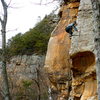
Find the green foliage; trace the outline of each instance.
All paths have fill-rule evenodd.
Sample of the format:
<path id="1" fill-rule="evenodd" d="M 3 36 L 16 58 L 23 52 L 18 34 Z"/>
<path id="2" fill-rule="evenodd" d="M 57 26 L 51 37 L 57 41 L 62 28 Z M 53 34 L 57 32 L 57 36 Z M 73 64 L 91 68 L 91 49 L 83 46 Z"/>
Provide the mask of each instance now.
<path id="1" fill-rule="evenodd" d="M 12 55 L 16 54 L 16 55 L 21 53 L 22 49 L 24 45 L 23 44 L 22 38 L 22 34 L 21 33 L 17 34 L 14 38 L 13 36 L 11 40 L 9 40 L 9 46 L 8 44 L 9 48 L 8 50 L 10 50 L 10 52 Z"/>
<path id="2" fill-rule="evenodd" d="M 37 23 L 35 27 L 34 28 L 29 30 L 29 31 L 24 34 L 22 34 L 20 33 L 10 39 L 8 43 L 7 50 L 10 54 L 11 56 L 18 55 L 28 54 L 29 55 L 34 53 L 39 54 L 44 54 L 46 52 L 47 48 L 48 41 L 50 37 L 50 33 L 51 33 L 55 26 L 54 22 L 52 20 L 54 19 L 55 15 L 52 14 L 52 15 L 45 16 L 45 17 L 41 22 Z"/>
<path id="3" fill-rule="evenodd" d="M 32 85 L 32 81 L 26 80 L 24 80 L 23 83 L 23 87 L 28 88 Z"/>
<path id="4" fill-rule="evenodd" d="M 39 82 L 40 88 L 40 90 L 38 88 L 37 84 L 32 80 L 23 80 L 22 82 L 22 86 L 17 87 L 17 89 L 15 90 L 17 90 L 14 94 L 16 95 L 14 96 L 13 94 L 14 98 L 13 96 L 14 100 L 38 100 L 39 96 L 40 95 L 40 100 L 47 100 L 48 98 L 48 94 L 46 86 L 41 82 L 40 84 Z M 40 91 L 40 94 L 39 93 Z"/>

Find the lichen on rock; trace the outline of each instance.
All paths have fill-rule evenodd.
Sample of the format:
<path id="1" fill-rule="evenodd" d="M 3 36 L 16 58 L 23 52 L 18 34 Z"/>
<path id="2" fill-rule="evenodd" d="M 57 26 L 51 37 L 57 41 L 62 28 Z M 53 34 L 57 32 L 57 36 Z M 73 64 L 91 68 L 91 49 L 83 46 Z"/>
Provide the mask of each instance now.
<path id="1" fill-rule="evenodd" d="M 96 91 L 97 87 L 96 80 L 96 63 L 95 58 L 96 60 L 95 52 L 96 54 L 94 42 L 95 35 L 93 31 L 93 25 L 92 27 L 93 19 L 93 12 L 91 2 L 91 0 L 64 0 L 64 3 L 62 3 L 61 8 L 59 12 L 60 20 L 58 24 L 52 33 L 48 44 L 48 48 L 44 67 L 50 81 L 50 85 L 52 89 L 53 92 L 52 93 L 56 95 L 56 99 L 55 97 L 54 100 L 63 100 L 68 99 L 68 97 L 72 98 L 75 100 L 97 100 L 97 95 Z M 80 32 L 74 32 L 74 35 L 70 41 L 69 36 L 70 35 L 65 32 L 65 26 L 76 20 L 78 25 L 77 27 L 79 31 Z M 70 91 L 70 86 L 72 88 Z M 79 10 L 78 8 L 79 6 Z"/>

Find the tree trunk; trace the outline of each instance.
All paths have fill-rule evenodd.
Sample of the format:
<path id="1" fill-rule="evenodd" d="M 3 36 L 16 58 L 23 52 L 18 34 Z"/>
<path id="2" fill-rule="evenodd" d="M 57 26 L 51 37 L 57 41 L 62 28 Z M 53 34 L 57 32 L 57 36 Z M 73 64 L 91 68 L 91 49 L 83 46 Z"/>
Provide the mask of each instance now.
<path id="1" fill-rule="evenodd" d="M 94 32 L 96 35 L 95 40 L 96 52 L 97 50 L 96 59 L 97 57 L 96 62 L 96 70 L 97 78 L 97 82 L 98 88 L 97 86 L 98 90 L 98 100 L 100 100 L 100 0 L 91 0 L 93 9 L 94 17 Z"/>
<path id="2" fill-rule="evenodd" d="M 3 8 L 4 13 L 3 18 L 2 20 L 0 16 L 0 18 L 2 29 L 1 28 L 2 38 L 2 52 L 3 50 L 2 55 L 2 68 L 3 82 L 3 90 L 4 96 L 4 100 L 11 100 L 10 97 L 9 87 L 8 83 L 8 79 L 6 67 L 6 31 L 7 17 L 7 9 L 8 7 L 5 1 L 3 0 L 1 0 L 1 1 Z"/>
<path id="3" fill-rule="evenodd" d="M 41 98 L 41 93 L 40 86 L 40 82 L 39 75 L 40 77 L 39 69 L 37 69 L 37 80 L 38 92 L 38 100 L 42 99 Z"/>

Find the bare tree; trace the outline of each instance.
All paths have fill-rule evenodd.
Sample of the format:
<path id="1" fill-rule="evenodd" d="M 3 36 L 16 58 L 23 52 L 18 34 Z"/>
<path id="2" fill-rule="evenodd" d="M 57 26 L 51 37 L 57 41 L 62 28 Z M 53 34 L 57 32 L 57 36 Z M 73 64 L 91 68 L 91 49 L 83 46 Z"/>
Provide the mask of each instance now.
<path id="1" fill-rule="evenodd" d="M 36 100 L 40 100 L 41 99 L 41 95 L 40 82 L 40 78 L 39 80 L 40 73 L 38 68 L 36 68 L 37 78 L 38 79 L 33 79 L 36 84 L 37 84 L 38 90 L 38 99 Z"/>
<path id="2" fill-rule="evenodd" d="M 62 0 L 51 0 L 50 2 L 42 3 L 42 0 L 39 1 L 41 2 L 38 3 L 34 2 L 30 2 L 36 5 L 47 5 L 55 2 L 56 1 L 60 3 Z"/>
<path id="3" fill-rule="evenodd" d="M 97 64 L 96 71 L 97 76 L 98 90 L 98 100 L 100 100 L 100 0 L 91 0 L 93 9 L 94 17 L 94 33 L 96 34 L 95 41 L 96 48 L 97 54 L 96 55 L 97 59 L 96 66 Z"/>
<path id="4" fill-rule="evenodd" d="M 8 7 L 7 3 L 3 0 L 1 0 L 1 2 L 3 9 L 3 15 L 4 16 L 0 17 L 1 26 L 2 40 L 2 52 L 3 50 L 2 55 L 2 68 L 3 82 L 3 90 L 4 96 L 4 100 L 11 100 L 10 95 L 9 88 L 8 79 L 6 67 L 6 31 L 7 17 L 8 13 L 7 12 Z"/>

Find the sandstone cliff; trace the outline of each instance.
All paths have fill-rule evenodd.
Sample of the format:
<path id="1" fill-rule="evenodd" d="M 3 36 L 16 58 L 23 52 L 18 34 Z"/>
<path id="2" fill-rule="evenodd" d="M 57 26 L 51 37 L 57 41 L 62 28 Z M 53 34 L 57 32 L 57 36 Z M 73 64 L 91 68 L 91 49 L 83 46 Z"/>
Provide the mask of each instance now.
<path id="1" fill-rule="evenodd" d="M 97 85 L 96 80 L 96 76 L 95 67 L 96 69 L 95 62 L 95 58 L 96 60 L 95 53 L 96 53 L 94 39 L 95 39 L 95 35 L 93 31 L 93 12 L 92 7 L 91 0 L 81 0 L 80 3 L 78 15 L 77 20 L 78 26 L 77 26 L 80 31 L 78 34 L 78 32 L 74 32 L 74 34 L 80 35 L 78 36 L 73 36 L 71 45 L 70 54 L 72 59 L 72 63 L 73 67 L 72 68 L 74 77 L 73 80 L 72 84 L 73 90 L 74 91 L 73 95 L 81 100 L 96 100 L 97 92 L 96 94 Z M 80 91 L 78 87 L 82 88 L 80 89 Z"/>
<path id="2" fill-rule="evenodd" d="M 61 8 L 59 12 L 60 20 L 57 26 L 52 33 L 48 44 L 48 48 L 44 67 L 50 81 L 51 93 L 53 94 L 52 96 L 53 100 L 65 100 L 69 97 L 75 100 L 97 100 L 97 95 L 96 91 L 97 87 L 96 83 L 95 60 L 96 59 L 95 54 L 96 51 L 95 50 L 94 39 L 95 35 L 93 32 L 93 24 L 92 26 L 93 20 L 93 13 L 92 9 L 91 0 L 64 0 L 64 1 L 61 6 Z M 68 33 L 65 32 L 65 26 L 76 20 L 78 25 L 77 27 L 80 32 L 73 32 L 75 33 L 73 34 L 78 36 L 73 36 L 71 40 L 70 39 Z M 70 88 L 71 86 L 72 88 L 72 89 Z"/>
<path id="3" fill-rule="evenodd" d="M 68 3 L 68 4 L 63 3 L 61 6 L 61 8 L 59 14 L 61 18 L 57 26 L 54 30 L 51 35 L 51 37 L 48 44 L 48 49 L 45 62 L 45 66 L 44 67 L 48 75 L 48 77 L 50 81 L 50 85 L 53 92 L 53 99 L 56 100 L 66 100 L 64 99 L 68 98 L 70 89 L 71 89 L 71 81 L 72 77 L 71 68 L 72 64 L 71 66 L 71 61 L 69 53 L 71 42 L 70 37 L 69 39 L 69 34 L 66 34 L 65 30 L 65 26 L 66 26 L 70 23 L 76 20 L 78 12 L 79 2 L 76 0 L 76 1 Z"/>
<path id="4" fill-rule="evenodd" d="M 50 100 L 65 100 L 69 98 L 69 99 L 76 100 L 97 100 L 97 93 L 96 74 L 95 70 L 96 66 L 95 63 L 96 58 L 95 53 L 96 53 L 95 49 L 94 40 L 95 35 L 93 31 L 93 25 L 92 27 L 93 19 L 93 13 L 91 4 L 91 0 L 64 0 L 64 2 L 62 2 L 61 7 L 59 12 L 60 20 L 58 24 L 52 33 L 48 44 L 48 48 L 45 61 L 45 67 L 44 64 L 44 56 L 35 56 L 37 55 L 27 56 L 26 55 L 22 56 L 14 57 L 8 65 L 8 69 L 7 69 L 9 77 L 10 89 L 12 95 L 14 100 L 30 100 L 34 99 L 35 100 L 41 96 L 42 100 L 46 100 L 48 98 L 44 97 L 47 95 L 44 90 L 49 88 L 46 85 L 47 80 L 45 81 L 44 82 L 45 78 L 44 74 L 41 78 L 41 76 L 43 73 L 41 74 L 38 69 L 42 70 L 42 66 L 44 66 L 44 68 L 49 80 L 49 86 Z M 77 35 L 72 37 L 72 39 L 69 38 L 69 34 L 65 32 L 65 27 L 69 24 L 76 20 L 78 24 L 77 27 L 80 32 L 74 32 L 74 35 Z M 1 77 L 0 79 L 0 83 L 2 83 Z M 45 94 L 43 98 L 42 94 Z"/>

